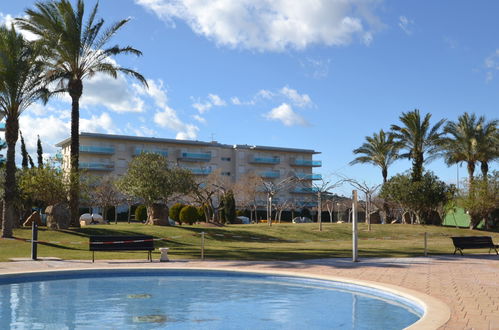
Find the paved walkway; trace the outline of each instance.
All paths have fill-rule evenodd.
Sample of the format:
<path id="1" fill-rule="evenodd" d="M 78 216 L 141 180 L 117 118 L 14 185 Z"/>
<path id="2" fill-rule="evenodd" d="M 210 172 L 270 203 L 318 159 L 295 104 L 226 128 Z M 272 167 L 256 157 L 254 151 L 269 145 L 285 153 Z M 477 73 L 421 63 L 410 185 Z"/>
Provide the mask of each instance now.
<path id="1" fill-rule="evenodd" d="M 304 275 L 333 276 L 386 283 L 414 290 L 439 299 L 451 308 L 451 318 L 441 329 L 499 329 L 499 257 L 494 255 L 475 255 L 466 257 L 456 256 L 433 256 L 429 258 L 403 258 L 365 259 L 353 264 L 349 259 L 327 259 L 285 262 L 210 261 L 175 261 L 167 263 L 135 261 L 98 261 L 93 264 L 88 261 L 66 261 L 56 260 L 32 261 L 19 261 L 7 263 L 0 263 L 0 274 L 27 271 L 90 268 L 132 267 L 130 268 L 153 267 L 212 268 L 216 267 L 229 268 L 236 268 L 240 270 L 271 271 L 291 272 Z"/>

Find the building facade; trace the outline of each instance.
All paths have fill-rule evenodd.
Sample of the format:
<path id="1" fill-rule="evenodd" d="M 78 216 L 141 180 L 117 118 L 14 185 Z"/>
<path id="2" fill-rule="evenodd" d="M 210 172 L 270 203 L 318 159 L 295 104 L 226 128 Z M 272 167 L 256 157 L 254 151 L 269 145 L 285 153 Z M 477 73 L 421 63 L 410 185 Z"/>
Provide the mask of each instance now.
<path id="1" fill-rule="evenodd" d="M 322 166 L 321 161 L 312 159 L 314 155 L 321 153 L 313 150 L 262 146 L 238 145 L 223 144 L 216 142 L 209 142 L 130 136 L 91 133 L 80 133 L 79 167 L 94 175 L 106 175 L 121 176 L 126 172 L 129 162 L 136 156 L 143 152 L 157 153 L 163 155 L 170 163 L 190 170 L 196 176 L 205 177 L 219 168 L 221 174 L 227 177 L 234 183 L 249 173 L 255 173 L 265 180 L 278 182 L 290 176 L 300 178 L 300 185 L 291 187 L 280 194 L 281 198 L 291 199 L 305 203 L 314 195 L 313 180 L 321 180 L 321 174 L 314 173 L 313 169 Z M 70 164 L 70 137 L 55 145 L 60 147 L 63 160 L 63 169 L 69 172 Z"/>

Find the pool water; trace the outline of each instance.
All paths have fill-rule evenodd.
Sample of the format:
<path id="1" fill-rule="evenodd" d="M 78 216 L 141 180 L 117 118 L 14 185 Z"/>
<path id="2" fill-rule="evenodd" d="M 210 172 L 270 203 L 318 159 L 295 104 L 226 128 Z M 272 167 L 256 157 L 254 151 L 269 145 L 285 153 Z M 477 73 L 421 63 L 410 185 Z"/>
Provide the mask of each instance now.
<path id="1" fill-rule="evenodd" d="M 143 270 L 93 271 L 43 273 L 34 275 L 28 274 L 0 277 L 0 329 L 164 329 L 373 329 L 402 329 L 417 321 L 423 314 L 422 308 L 403 298 L 364 287 L 329 281 L 251 273 L 179 270 Z"/>

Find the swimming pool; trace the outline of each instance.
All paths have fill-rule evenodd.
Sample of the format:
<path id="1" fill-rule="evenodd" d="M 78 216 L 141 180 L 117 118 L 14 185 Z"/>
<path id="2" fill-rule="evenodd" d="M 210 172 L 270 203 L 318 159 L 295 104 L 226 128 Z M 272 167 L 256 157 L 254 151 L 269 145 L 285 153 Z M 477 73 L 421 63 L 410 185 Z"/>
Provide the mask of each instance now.
<path id="1" fill-rule="evenodd" d="M 124 328 L 145 329 L 305 329 L 402 329 L 416 322 L 423 314 L 423 308 L 417 304 L 400 296 L 361 286 L 339 282 L 296 277 L 255 273 L 220 271 L 141 269 L 124 270 L 90 270 L 8 275 L 0 277 L 0 328 L 26 329 L 43 328 L 120 329 Z"/>

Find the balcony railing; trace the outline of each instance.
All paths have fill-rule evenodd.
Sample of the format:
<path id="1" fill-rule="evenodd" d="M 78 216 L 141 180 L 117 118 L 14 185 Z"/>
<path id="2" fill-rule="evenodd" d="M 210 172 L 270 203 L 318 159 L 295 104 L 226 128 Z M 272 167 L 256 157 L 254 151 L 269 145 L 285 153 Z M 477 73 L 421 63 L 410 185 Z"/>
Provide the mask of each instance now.
<path id="1" fill-rule="evenodd" d="M 299 159 L 295 159 L 291 161 L 291 165 L 294 166 L 314 167 L 321 167 L 322 165 L 322 161 L 318 160 L 307 160 Z"/>
<path id="2" fill-rule="evenodd" d="M 180 152 L 179 159 L 185 161 L 210 161 L 212 156 L 210 152 L 205 153 L 185 152 Z"/>
<path id="3" fill-rule="evenodd" d="M 278 171 L 264 171 L 259 173 L 259 175 L 263 178 L 279 178 L 280 176 L 280 172 Z"/>
<path id="4" fill-rule="evenodd" d="M 295 173 L 295 175 L 298 179 L 305 180 L 320 180 L 322 179 L 322 175 L 321 174 L 303 173 Z"/>
<path id="5" fill-rule="evenodd" d="M 253 157 L 250 159 L 250 163 L 263 164 L 280 164 L 280 158 L 278 157 Z"/>
<path id="6" fill-rule="evenodd" d="M 318 188 L 314 187 L 302 187 L 300 188 L 296 188 L 290 191 L 292 192 L 290 193 L 307 194 L 311 194 L 316 193 L 318 192 Z"/>
<path id="7" fill-rule="evenodd" d="M 87 145 L 80 145 L 79 149 L 80 153 L 84 153 L 103 154 L 114 154 L 115 150 L 115 148 L 113 147 L 95 146 Z"/>
<path id="8" fill-rule="evenodd" d="M 80 162 L 79 164 L 79 168 L 82 169 L 90 170 L 103 171 L 113 171 L 114 169 L 114 163 L 91 162 Z"/>
<path id="9" fill-rule="evenodd" d="M 135 148 L 134 151 L 134 156 L 140 155 L 142 153 L 149 153 L 158 154 L 164 156 L 164 157 L 168 157 L 168 152 L 167 150 L 157 149 L 139 148 Z"/>
<path id="10" fill-rule="evenodd" d="M 190 171 L 191 171 L 192 174 L 197 175 L 208 175 L 212 173 L 212 169 L 210 168 L 196 168 L 182 167 L 184 168 Z"/>

